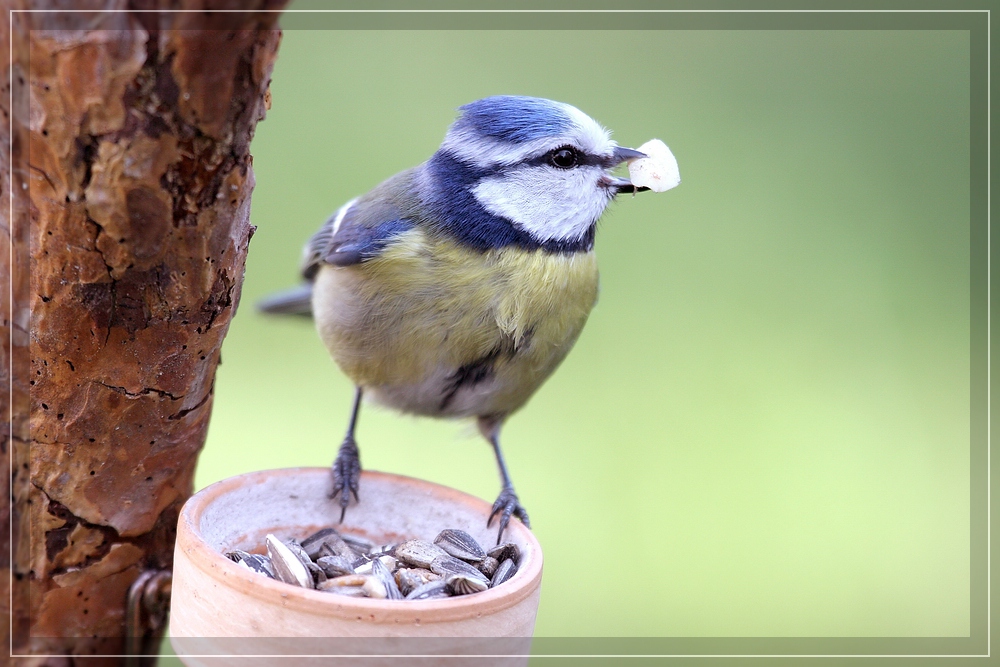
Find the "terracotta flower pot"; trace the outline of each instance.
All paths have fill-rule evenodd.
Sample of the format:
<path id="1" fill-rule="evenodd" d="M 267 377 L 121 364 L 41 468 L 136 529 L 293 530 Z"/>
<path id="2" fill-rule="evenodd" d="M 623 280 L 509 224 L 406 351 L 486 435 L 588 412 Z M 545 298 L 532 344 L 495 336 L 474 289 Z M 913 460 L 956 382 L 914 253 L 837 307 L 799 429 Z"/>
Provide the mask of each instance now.
<path id="1" fill-rule="evenodd" d="M 341 507 L 327 497 L 331 476 L 327 468 L 297 468 L 249 473 L 213 484 L 194 495 L 183 507 L 179 521 L 174 563 L 170 632 L 175 651 L 187 665 L 244 665 L 247 656 L 287 656 L 295 664 L 324 661 L 323 655 L 385 655 L 384 664 L 399 664 L 399 655 L 427 655 L 418 664 L 462 664 L 454 658 L 431 658 L 438 655 L 524 656 L 529 650 L 540 594 L 542 555 L 538 541 L 518 520 L 512 520 L 504 538 L 517 544 L 522 553 L 518 571 L 510 580 L 493 589 L 471 595 L 424 601 L 396 601 L 346 597 L 289 585 L 249 571 L 228 560 L 222 553 L 235 549 L 251 550 L 263 545 L 265 534 L 302 538 L 327 525 L 384 544 L 410 538 L 433 539 L 442 528 L 462 528 L 487 548 L 496 542 L 496 531 L 485 526 L 490 504 L 459 491 L 412 478 L 367 471 L 362 474 L 359 503 L 348 508 L 343 525 L 337 525 Z M 526 664 L 527 658 L 494 658 L 488 664 Z M 382 664 L 376 658 L 364 657 L 358 664 Z M 479 657 L 468 664 L 483 664 Z M 233 656 L 228 662 L 216 656 Z"/>

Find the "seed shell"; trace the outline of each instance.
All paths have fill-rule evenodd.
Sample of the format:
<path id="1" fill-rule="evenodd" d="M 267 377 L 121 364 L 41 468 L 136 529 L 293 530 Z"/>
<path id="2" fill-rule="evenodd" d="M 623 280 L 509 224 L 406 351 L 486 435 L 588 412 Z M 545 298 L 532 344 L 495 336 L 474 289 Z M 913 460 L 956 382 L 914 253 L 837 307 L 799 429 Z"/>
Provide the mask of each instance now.
<path id="1" fill-rule="evenodd" d="M 241 560 L 236 563 L 243 567 L 259 574 L 263 574 L 272 579 L 276 578 L 274 570 L 269 557 L 258 554 L 254 554 L 243 552 L 245 554 Z"/>
<path id="2" fill-rule="evenodd" d="M 327 527 L 320 530 L 302 540 L 301 545 L 311 559 L 315 559 L 322 555 L 342 555 L 342 550 L 351 548 L 344 541 L 338 531 L 331 527 Z M 333 552 L 329 554 L 320 554 L 325 544 L 327 546 L 327 550 Z"/>
<path id="3" fill-rule="evenodd" d="M 368 554 L 369 555 L 378 557 L 386 555 L 392 555 L 394 549 L 396 545 L 391 544 L 374 547 Z"/>
<path id="4" fill-rule="evenodd" d="M 328 579 L 323 585 L 323 590 L 336 587 L 345 587 L 354 586 L 359 587 L 364 585 L 368 577 L 365 575 L 349 574 Z"/>
<path id="5" fill-rule="evenodd" d="M 485 576 L 474 567 L 463 561 L 448 555 L 444 555 L 433 560 L 430 566 L 431 571 L 443 576 L 444 577 L 455 574 L 463 574 L 470 577 L 486 580 Z"/>
<path id="6" fill-rule="evenodd" d="M 321 588 L 323 591 L 338 595 L 349 597 L 357 597 L 359 598 L 368 597 L 362 587 L 352 586 L 338 586 L 334 587 Z"/>
<path id="7" fill-rule="evenodd" d="M 405 599 L 410 600 L 421 600 L 445 597 L 449 596 L 448 588 L 446 582 L 442 579 L 438 579 L 427 583 L 413 590 L 407 595 Z"/>
<path id="8" fill-rule="evenodd" d="M 428 582 L 441 579 L 441 576 L 427 569 L 421 568 L 409 568 L 399 567 L 394 574 L 394 578 L 404 596 L 414 589 Z"/>
<path id="9" fill-rule="evenodd" d="M 267 551 L 277 578 L 287 583 L 307 588 L 313 588 L 313 580 L 305 566 L 293 552 L 282 542 L 272 534 L 267 534 L 265 540 Z"/>
<path id="10" fill-rule="evenodd" d="M 520 560 L 520 551 L 517 545 L 511 542 L 506 542 L 486 551 L 487 555 L 496 559 L 500 563 L 507 559 L 511 559 L 515 564 L 519 564 Z"/>
<path id="11" fill-rule="evenodd" d="M 388 592 L 386 587 L 377 576 L 372 575 L 367 577 L 362 589 L 368 597 L 378 599 L 384 599 L 388 597 Z"/>
<path id="12" fill-rule="evenodd" d="M 483 591 L 489 588 L 489 583 L 485 580 L 479 577 L 474 577 L 464 574 L 451 574 L 445 580 L 446 584 L 454 595 L 466 595 Z"/>
<path id="13" fill-rule="evenodd" d="M 414 566 L 427 568 L 435 558 L 448 555 L 442 548 L 432 543 L 416 539 L 404 541 L 395 547 L 393 554 L 397 559 Z"/>
<path id="14" fill-rule="evenodd" d="M 391 557 L 383 556 L 372 561 L 372 576 L 377 579 L 382 585 L 386 593 L 388 599 L 396 600 L 404 598 L 396 583 L 391 570 L 383 560 L 387 558 L 391 560 L 395 564 Z"/>
<path id="15" fill-rule="evenodd" d="M 359 557 L 358 553 L 348 546 L 344 541 L 338 543 L 324 542 L 319 548 L 316 558 L 328 556 L 337 556 L 353 561 Z"/>
<path id="16" fill-rule="evenodd" d="M 308 551 L 310 547 L 319 544 L 330 536 L 334 535 L 340 538 L 340 534 L 334 527 L 324 527 L 304 538 L 299 543 Z"/>
<path id="17" fill-rule="evenodd" d="M 476 565 L 480 572 L 488 578 L 492 578 L 499 564 L 498 560 L 495 558 L 490 556 L 486 556 Z"/>
<path id="18" fill-rule="evenodd" d="M 354 570 L 349 560 L 340 556 L 323 556 L 317 559 L 316 563 L 324 572 L 329 577 L 335 577 L 347 574 L 353 574 Z"/>
<path id="19" fill-rule="evenodd" d="M 363 554 L 371 552 L 375 546 L 374 542 L 360 537 L 346 534 L 342 534 L 341 537 L 346 544 L 358 554 Z"/>
<path id="20" fill-rule="evenodd" d="M 512 559 L 507 559 L 501 562 L 492 578 L 490 585 L 491 588 L 498 586 L 511 578 L 517 572 L 517 567 Z"/>
<path id="21" fill-rule="evenodd" d="M 293 539 L 289 540 L 282 540 L 283 544 L 308 568 L 308 564 L 312 563 L 312 559 L 309 555 L 297 541 Z"/>
<path id="22" fill-rule="evenodd" d="M 309 572 L 315 586 L 324 581 L 328 578 L 325 572 L 314 562 L 310 561 L 306 566 L 306 568 Z"/>
<path id="23" fill-rule="evenodd" d="M 517 546 L 508 542 L 486 551 L 468 532 L 453 528 L 442 530 L 432 543 L 421 539 L 406 540 L 401 543 L 376 546 L 374 542 L 341 534 L 333 527 L 321 529 L 299 541 L 295 539 L 280 540 L 273 534 L 266 535 L 267 556 L 237 549 L 226 553 L 226 557 L 244 568 L 287 583 L 352 597 L 369 597 L 375 599 L 413 599 L 422 600 L 472 594 L 503 583 L 516 573 L 521 554 Z"/>
<path id="24" fill-rule="evenodd" d="M 421 579 L 421 583 L 425 583 L 429 581 L 440 579 L 442 577 L 426 568 L 412 568 L 400 567 L 395 571 L 398 573 L 407 573 L 415 575 Z"/>
<path id="25" fill-rule="evenodd" d="M 384 555 L 371 558 L 365 555 L 355 562 L 353 572 L 360 574 L 371 574 L 373 571 L 374 562 L 379 561 L 388 568 L 390 572 L 395 569 L 397 563 L 396 559 L 389 555 Z"/>
<path id="26" fill-rule="evenodd" d="M 394 579 L 400 591 L 404 597 L 412 591 L 425 583 L 418 574 L 409 569 L 401 568 L 394 573 Z"/>
<path id="27" fill-rule="evenodd" d="M 479 562 L 487 555 L 483 549 L 469 533 L 456 529 L 445 529 L 439 533 L 433 542 L 454 557 L 467 561 Z"/>
<path id="28" fill-rule="evenodd" d="M 371 570 L 371 562 L 373 558 L 367 555 L 362 555 L 351 561 L 352 572 L 368 574 Z"/>

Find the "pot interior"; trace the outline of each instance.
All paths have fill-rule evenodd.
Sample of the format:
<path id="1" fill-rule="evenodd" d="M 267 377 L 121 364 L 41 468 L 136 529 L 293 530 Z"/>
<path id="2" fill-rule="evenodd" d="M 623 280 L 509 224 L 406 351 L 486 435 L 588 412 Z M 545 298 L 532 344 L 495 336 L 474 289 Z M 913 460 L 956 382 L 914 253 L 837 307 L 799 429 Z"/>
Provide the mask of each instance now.
<path id="1" fill-rule="evenodd" d="M 331 481 L 329 470 L 317 468 L 268 471 L 241 476 L 242 484 L 205 489 L 213 495 L 203 506 L 196 523 L 201 538 L 219 554 L 236 549 L 262 553 L 265 535 L 272 532 L 280 539 L 301 539 L 322 528 L 332 526 L 342 533 L 362 537 L 378 544 L 392 544 L 414 538 L 432 541 L 444 528 L 456 528 L 469 532 L 486 550 L 496 544 L 496 524 L 490 529 L 485 525 L 491 506 L 484 501 L 455 490 L 407 477 L 367 471 L 363 472 L 359 490 L 360 502 L 350 504 L 341 525 L 339 501 L 328 498 Z M 532 556 L 533 546 L 527 529 L 513 518 L 503 538 L 518 545 L 522 555 L 522 564 Z"/>

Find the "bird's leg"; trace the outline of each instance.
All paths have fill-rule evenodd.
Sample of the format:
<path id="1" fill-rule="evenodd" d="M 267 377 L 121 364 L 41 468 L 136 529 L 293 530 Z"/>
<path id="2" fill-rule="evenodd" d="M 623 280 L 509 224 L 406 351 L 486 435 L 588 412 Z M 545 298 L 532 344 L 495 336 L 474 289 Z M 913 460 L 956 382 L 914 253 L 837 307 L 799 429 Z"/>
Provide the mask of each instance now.
<path id="1" fill-rule="evenodd" d="M 499 443 L 499 431 L 503 420 L 495 417 L 480 417 L 478 423 L 480 430 L 493 447 L 501 477 L 502 489 L 493 506 L 487 523 L 488 527 L 492 525 L 493 519 L 499 516 L 499 530 L 496 544 L 500 544 L 504 532 L 512 515 L 518 517 L 524 525 L 530 528 L 530 524 L 527 512 L 521 504 L 515 491 Z"/>
<path id="2" fill-rule="evenodd" d="M 354 436 L 362 395 L 362 388 L 357 386 L 351 416 L 345 438 L 340 447 L 336 458 L 332 465 L 333 485 L 329 498 L 335 498 L 339 495 L 339 502 L 342 508 L 340 522 L 342 522 L 352 493 L 358 501 L 358 488 L 361 468 L 359 452 Z"/>

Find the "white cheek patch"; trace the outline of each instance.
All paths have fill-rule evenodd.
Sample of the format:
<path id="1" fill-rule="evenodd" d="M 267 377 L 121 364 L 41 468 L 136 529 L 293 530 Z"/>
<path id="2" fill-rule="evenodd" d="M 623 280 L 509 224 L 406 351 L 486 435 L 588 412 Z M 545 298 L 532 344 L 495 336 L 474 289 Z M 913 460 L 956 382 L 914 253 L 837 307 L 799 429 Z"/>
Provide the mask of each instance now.
<path id="1" fill-rule="evenodd" d="M 483 179 L 472 191 L 479 203 L 489 212 L 507 219 L 540 241 L 573 241 L 581 239 L 602 214 L 610 200 L 609 192 L 597 184 L 604 172 L 599 167 L 590 167 L 561 170 L 545 166 L 515 168 L 503 175 Z"/>
<path id="2" fill-rule="evenodd" d="M 670 149 L 661 140 L 652 139 L 636 149 L 648 157 L 629 160 L 628 168 L 630 179 L 633 185 L 637 187 L 646 187 L 655 192 L 663 192 L 679 185 L 680 179 L 678 164 Z"/>

